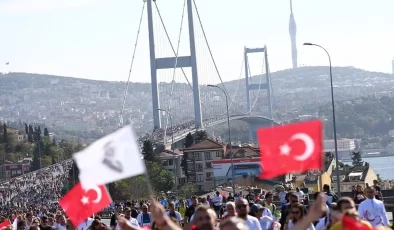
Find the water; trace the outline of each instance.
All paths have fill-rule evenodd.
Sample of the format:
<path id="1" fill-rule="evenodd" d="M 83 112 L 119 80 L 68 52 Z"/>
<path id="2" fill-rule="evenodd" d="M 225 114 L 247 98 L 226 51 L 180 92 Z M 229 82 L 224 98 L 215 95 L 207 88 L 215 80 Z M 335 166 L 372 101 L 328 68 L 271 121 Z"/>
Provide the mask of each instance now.
<path id="1" fill-rule="evenodd" d="M 372 167 L 376 174 L 380 174 L 380 177 L 383 179 L 394 179 L 394 174 L 392 173 L 394 165 L 394 156 L 389 156 L 385 157 L 380 157 L 368 158 L 364 158 L 363 161 L 368 162 Z"/>

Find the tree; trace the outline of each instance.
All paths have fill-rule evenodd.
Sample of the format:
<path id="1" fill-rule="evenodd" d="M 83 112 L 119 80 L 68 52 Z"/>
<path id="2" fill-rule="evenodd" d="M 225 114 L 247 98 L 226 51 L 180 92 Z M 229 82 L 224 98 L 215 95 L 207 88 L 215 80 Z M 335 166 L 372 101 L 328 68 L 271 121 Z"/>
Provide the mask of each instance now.
<path id="1" fill-rule="evenodd" d="M 361 153 L 362 152 L 356 151 L 352 153 L 352 158 L 351 156 L 352 161 L 352 165 L 355 166 L 363 166 L 363 162 L 364 163 L 362 160 Z"/>
<path id="2" fill-rule="evenodd" d="M 39 154 L 35 153 L 33 155 L 33 159 L 31 165 L 31 171 L 39 170 L 40 168 L 40 161 Z"/>
<path id="3" fill-rule="evenodd" d="M 187 182 L 189 177 L 188 170 L 187 160 L 188 158 L 188 152 L 184 152 L 182 157 L 181 166 L 182 168 L 183 166 L 185 177 L 186 175 L 186 180 Z M 192 134 L 189 132 L 185 138 L 185 142 L 184 147 L 187 148 L 191 147 L 192 146 L 194 142 L 194 138 Z"/>
<path id="4" fill-rule="evenodd" d="M 74 187 L 79 181 L 79 169 L 75 161 L 73 159 L 73 162 L 71 170 L 69 170 L 69 181 L 70 189 Z"/>
<path id="5" fill-rule="evenodd" d="M 28 128 L 28 141 L 29 143 L 33 143 L 34 141 L 34 131 L 32 125 L 29 125 Z"/>
<path id="6" fill-rule="evenodd" d="M 149 177 L 154 190 L 157 192 L 162 192 L 160 191 L 166 192 L 170 190 L 174 187 L 174 174 L 163 168 L 160 163 L 156 162 L 151 162 L 147 161 L 146 163 Z M 142 178 L 145 180 L 145 177 Z"/>
<path id="7" fill-rule="evenodd" d="M 196 184 L 192 183 L 186 183 L 188 184 L 184 184 L 180 189 L 180 193 L 183 198 L 185 198 L 189 197 L 193 195 L 197 192 L 198 189 Z"/>
<path id="8" fill-rule="evenodd" d="M 6 124 L 3 124 L 3 143 L 9 144 L 8 143 L 8 137 L 7 128 Z"/>
<path id="9" fill-rule="evenodd" d="M 51 160 L 52 164 L 56 164 L 57 163 L 54 155 L 52 153 L 51 158 Z"/>
<path id="10" fill-rule="evenodd" d="M 196 132 L 195 135 L 195 140 L 198 141 L 206 140 L 208 137 L 207 132 L 204 130 L 200 130 Z"/>
<path id="11" fill-rule="evenodd" d="M 364 162 L 364 166 L 369 167 L 369 163 L 368 162 Z"/>
<path id="12" fill-rule="evenodd" d="M 152 141 L 148 139 L 143 141 L 142 153 L 146 161 L 150 161 L 151 162 L 155 160 L 155 156 L 154 152 L 153 145 Z"/>
<path id="13" fill-rule="evenodd" d="M 44 135 L 45 137 L 49 137 L 49 133 L 47 128 L 44 128 Z"/>
<path id="14" fill-rule="evenodd" d="M 381 177 L 380 178 L 380 174 L 377 174 L 377 177 L 378 183 L 382 183 L 383 181 Z"/>

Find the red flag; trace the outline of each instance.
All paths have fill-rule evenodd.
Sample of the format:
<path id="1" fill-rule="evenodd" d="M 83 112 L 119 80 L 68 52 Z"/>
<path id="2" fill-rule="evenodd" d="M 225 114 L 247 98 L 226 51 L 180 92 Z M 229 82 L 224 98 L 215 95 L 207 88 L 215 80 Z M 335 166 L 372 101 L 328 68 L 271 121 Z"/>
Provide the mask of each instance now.
<path id="1" fill-rule="evenodd" d="M 261 161 L 263 170 L 259 177 L 262 179 L 271 179 L 290 172 L 303 172 L 309 170 L 321 169 L 323 161 L 322 134 L 322 122 L 318 120 L 303 122 L 281 126 L 259 129 L 257 132 L 258 139 L 260 147 Z"/>
<path id="2" fill-rule="evenodd" d="M 112 203 L 112 200 L 105 186 L 105 185 L 96 186 L 88 189 L 83 189 L 80 183 L 79 183 L 71 189 L 59 202 L 60 206 L 64 209 L 65 212 L 69 217 L 74 226 L 77 226 L 87 219 L 90 216 L 100 211 L 107 206 Z"/>
<path id="3" fill-rule="evenodd" d="M 342 221 L 342 230 L 369 230 L 373 229 L 369 226 L 359 221 L 358 221 L 351 217 L 347 216 L 343 216 Z"/>
<path id="4" fill-rule="evenodd" d="M 1 223 L 0 224 L 0 229 L 4 229 L 11 225 L 11 223 L 7 218 L 7 220 Z"/>

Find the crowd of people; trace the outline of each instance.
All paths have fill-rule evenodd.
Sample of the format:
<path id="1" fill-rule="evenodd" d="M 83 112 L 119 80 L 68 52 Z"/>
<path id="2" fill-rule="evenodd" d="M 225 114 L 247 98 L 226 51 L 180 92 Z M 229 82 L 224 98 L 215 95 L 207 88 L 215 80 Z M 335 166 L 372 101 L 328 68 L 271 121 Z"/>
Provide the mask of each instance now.
<path id="1" fill-rule="evenodd" d="M 192 196 L 184 200 L 173 197 L 168 199 L 164 197 L 154 200 L 117 201 L 106 208 L 107 213 L 112 213 L 110 222 L 108 226 L 101 220 L 100 214 L 93 216 L 74 228 L 57 202 L 61 197 L 61 192 L 68 180 L 69 171 L 72 167 L 72 161 L 68 160 L 10 180 L 0 184 L 2 191 L 0 215 L 0 225 L 7 220 L 14 223 L 13 227 L 9 226 L 5 229 L 24 230 L 67 230 L 142 229 L 180 229 L 211 230 L 215 229 L 264 230 L 322 230 L 327 229 L 338 230 L 345 229 L 345 224 L 358 225 L 362 226 L 361 230 L 388 227 L 389 223 L 379 185 L 376 180 L 373 186 L 368 186 L 364 189 L 360 186 L 355 186 L 352 197 L 338 197 L 330 189 L 330 185 L 323 185 L 323 192 L 313 194 L 313 201 L 309 201 L 308 195 L 298 188 L 288 191 L 284 188 L 280 191 L 263 191 L 255 195 L 251 189 L 246 195 L 241 192 L 237 194 L 216 192 L 202 197 Z M 274 200 L 275 195 L 281 201 L 275 205 Z"/>
<path id="2" fill-rule="evenodd" d="M 195 126 L 195 122 L 196 121 L 192 120 L 182 124 L 174 125 L 171 127 L 167 127 L 167 129 L 162 128 L 155 130 L 152 134 L 154 139 L 160 139 L 164 138 L 164 135 L 169 136 L 178 132 L 182 130 L 188 129 L 193 127 L 194 124 Z"/>
<path id="3" fill-rule="evenodd" d="M 72 166 L 72 161 L 68 160 L 41 169 L 18 177 L 13 178 L 0 184 L 2 194 L 1 199 L 2 208 L 14 208 L 33 207 L 37 208 L 42 207 L 46 207 L 57 208 L 57 202 L 61 197 L 61 192 L 68 180 L 68 173 Z"/>
<path id="4" fill-rule="evenodd" d="M 324 185 L 324 191 L 313 194 L 313 200 L 308 205 L 304 205 L 305 200 L 300 190 L 290 191 L 285 191 L 285 201 L 281 204 L 275 205 L 273 199 L 276 194 L 270 191 L 259 194 L 249 193 L 245 195 L 241 193 L 233 195 L 231 193 L 225 194 L 217 193 L 202 197 L 193 196 L 185 200 L 159 198 L 158 200 L 146 201 L 114 202 L 115 212 L 111 217 L 110 226 L 99 225 L 99 228 L 128 229 L 184 229 L 207 230 L 221 229 L 232 230 L 305 230 L 319 230 L 330 229 L 335 230 L 348 229 L 357 229 L 361 230 L 386 228 L 390 225 L 383 202 L 379 198 L 376 189 L 372 186 L 365 189 L 366 200 L 360 203 L 357 211 L 353 197 L 337 197 L 330 189 L 329 185 Z"/>

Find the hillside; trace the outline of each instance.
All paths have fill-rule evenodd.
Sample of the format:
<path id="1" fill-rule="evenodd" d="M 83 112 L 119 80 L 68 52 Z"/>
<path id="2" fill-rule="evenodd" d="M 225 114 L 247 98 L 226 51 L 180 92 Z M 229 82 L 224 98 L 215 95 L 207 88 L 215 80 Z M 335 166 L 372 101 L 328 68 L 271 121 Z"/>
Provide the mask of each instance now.
<path id="1" fill-rule="evenodd" d="M 0 75 L 0 120 L 16 121 L 20 120 L 29 122 L 44 123 L 50 130 L 65 137 L 77 136 L 82 138 L 93 139 L 115 130 L 119 122 L 119 113 L 123 99 L 124 83 L 90 80 L 56 76 L 24 73 L 11 73 Z M 295 70 L 287 70 L 271 73 L 274 98 L 274 108 L 276 112 L 276 119 L 291 119 L 303 113 L 318 112 L 318 106 L 326 104 L 330 99 L 328 67 L 302 67 Z M 392 75 L 381 73 L 370 72 L 350 67 L 334 67 L 333 72 L 334 76 L 336 101 L 348 100 L 371 94 L 389 95 L 393 87 L 394 79 Z M 146 83 L 131 83 L 129 89 L 124 119 L 124 123 L 132 123 L 139 134 L 146 133 L 152 129 L 152 116 L 150 84 Z M 186 103 L 192 105 L 191 99 L 192 95 L 191 91 L 181 90 L 186 88 L 185 84 L 176 83 L 175 94 L 181 104 Z M 238 105 L 238 109 L 245 110 L 246 105 L 244 81 L 240 81 L 238 93 L 234 98 Z M 257 100 L 255 113 L 264 115 L 265 98 Z M 235 92 L 238 84 L 235 80 L 225 83 L 229 93 Z M 191 114 L 176 118 L 184 120 L 192 119 Z M 251 79 L 256 83 L 260 82 L 260 76 L 256 76 Z M 162 93 L 161 101 L 169 100 Z M 161 90 L 166 86 L 160 85 Z M 250 99 L 254 100 L 253 93 Z M 264 96 L 261 92 L 258 96 Z"/>

